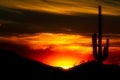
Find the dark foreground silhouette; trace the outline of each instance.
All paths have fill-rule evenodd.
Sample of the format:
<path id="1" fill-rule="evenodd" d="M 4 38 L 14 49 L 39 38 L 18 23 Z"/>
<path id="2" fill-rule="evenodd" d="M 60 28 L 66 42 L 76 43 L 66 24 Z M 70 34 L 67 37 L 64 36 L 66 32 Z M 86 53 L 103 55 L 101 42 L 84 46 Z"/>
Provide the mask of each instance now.
<path id="1" fill-rule="evenodd" d="M 14 53 L 9 51 L 1 50 L 0 51 L 0 80 L 11 80 L 9 79 L 14 80 L 12 79 L 19 80 L 17 79 L 26 80 L 99 80 L 97 79 L 106 80 L 104 79 L 111 80 L 120 80 L 120 67 L 117 65 L 108 65 L 100 64 L 94 61 L 88 62 L 74 67 L 69 70 L 66 70 L 66 71 L 60 68 L 52 67 L 38 62 L 27 59 L 17 55 Z"/>

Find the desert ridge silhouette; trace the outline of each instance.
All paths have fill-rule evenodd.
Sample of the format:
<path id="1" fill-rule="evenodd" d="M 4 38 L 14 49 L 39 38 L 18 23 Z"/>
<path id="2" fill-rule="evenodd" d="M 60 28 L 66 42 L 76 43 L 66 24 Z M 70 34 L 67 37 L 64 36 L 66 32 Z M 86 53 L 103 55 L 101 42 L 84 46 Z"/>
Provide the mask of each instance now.
<path id="1" fill-rule="evenodd" d="M 116 65 L 106 65 L 102 64 L 100 65 L 95 61 L 88 62 L 74 67 L 68 70 L 63 70 L 62 68 L 54 67 L 40 63 L 40 62 L 33 61 L 20 56 L 16 55 L 17 54 L 9 51 L 1 50 L 0 51 L 0 80 L 12 79 L 12 80 L 21 79 L 39 80 L 70 80 L 81 80 L 90 79 L 97 80 L 98 78 L 103 80 L 106 79 L 114 80 L 118 80 L 120 79 L 119 75 L 120 71 L 120 67 Z"/>
<path id="2" fill-rule="evenodd" d="M 10 79 L 26 79 L 24 78 L 34 80 L 39 79 L 46 80 L 50 79 L 54 80 L 55 79 L 62 78 L 61 76 L 62 74 L 63 76 L 62 68 L 49 66 L 50 65 L 46 65 L 42 63 L 31 60 L 18 55 L 16 53 L 9 51 L 4 50 L 0 50 L 0 75 L 1 73 L 0 78 L 0 80 L 5 80 L 9 78 Z M 59 75 L 60 73 L 61 75 Z"/>

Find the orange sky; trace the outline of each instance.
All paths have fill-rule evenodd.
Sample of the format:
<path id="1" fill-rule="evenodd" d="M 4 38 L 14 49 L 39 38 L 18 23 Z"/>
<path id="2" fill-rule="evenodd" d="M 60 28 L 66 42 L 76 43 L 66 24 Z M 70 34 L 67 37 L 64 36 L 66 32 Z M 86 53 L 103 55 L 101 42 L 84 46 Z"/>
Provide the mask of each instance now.
<path id="1" fill-rule="evenodd" d="M 57 33 L 59 34 L 47 33 L 42 33 L 40 34 L 36 34 L 36 36 L 33 36 L 25 37 L 25 39 L 29 39 L 30 44 L 31 44 L 30 46 L 35 50 L 41 49 L 46 50 L 47 50 L 44 54 L 42 59 L 38 57 L 37 59 L 35 56 L 35 59 L 39 60 L 44 63 L 50 65 L 60 67 L 72 67 L 79 64 L 84 61 L 86 62 L 89 56 L 88 55 L 90 54 L 91 50 L 90 46 L 89 48 L 91 42 L 90 38 L 86 37 L 76 34 L 76 35 L 63 34 L 61 33 L 62 34 Z"/>
<path id="2" fill-rule="evenodd" d="M 11 50 L 17 53 L 18 54 L 28 58 L 34 60 L 47 64 L 53 66 L 66 68 L 75 66 L 80 64 L 89 60 L 93 60 L 92 53 L 91 40 L 91 36 L 85 36 L 77 34 L 73 34 L 53 33 L 36 33 L 38 34 L 30 35 L 24 35 L 16 36 L 4 37 L 0 37 L 0 48 L 5 48 L 9 50 Z M 110 54 L 108 58 L 109 61 L 105 61 L 108 63 L 119 63 L 120 61 L 120 59 L 117 57 L 120 57 L 119 51 L 120 52 L 119 46 L 118 42 L 119 44 L 120 39 L 113 38 L 111 37 L 110 43 L 110 48 L 109 50 Z M 3 41 L 5 43 L 2 45 Z M 116 44 L 117 42 L 117 46 Z M 112 62 L 109 62 L 110 61 Z"/>

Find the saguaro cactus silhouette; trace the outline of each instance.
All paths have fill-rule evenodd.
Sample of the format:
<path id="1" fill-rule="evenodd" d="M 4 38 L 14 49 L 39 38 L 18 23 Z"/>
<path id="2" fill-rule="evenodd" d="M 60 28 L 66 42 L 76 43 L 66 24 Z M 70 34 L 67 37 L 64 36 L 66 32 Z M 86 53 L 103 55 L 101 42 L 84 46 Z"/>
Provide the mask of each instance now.
<path id="1" fill-rule="evenodd" d="M 99 20 L 98 24 L 99 22 L 98 26 L 99 24 L 98 29 L 98 36 L 95 32 L 92 36 L 92 40 L 93 50 L 93 55 L 96 60 L 100 63 L 101 63 L 107 58 L 108 54 L 109 43 L 109 39 L 106 39 L 106 43 L 102 51 L 102 17 L 101 6 L 98 7 L 99 13 L 99 18 L 98 22 Z M 97 40 L 98 40 L 98 41 L 97 42 Z"/>

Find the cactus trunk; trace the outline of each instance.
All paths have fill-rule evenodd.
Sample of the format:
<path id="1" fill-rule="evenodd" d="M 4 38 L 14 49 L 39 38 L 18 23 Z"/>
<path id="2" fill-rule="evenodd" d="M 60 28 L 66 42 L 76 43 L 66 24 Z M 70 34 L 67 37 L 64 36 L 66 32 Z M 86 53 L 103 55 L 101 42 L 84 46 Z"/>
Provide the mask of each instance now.
<path id="1" fill-rule="evenodd" d="M 99 16 L 98 20 L 99 18 L 98 23 L 98 55 L 102 56 L 100 55 L 102 55 L 102 17 L 101 6 L 98 7 L 99 11 L 99 15 L 98 18 Z"/>

